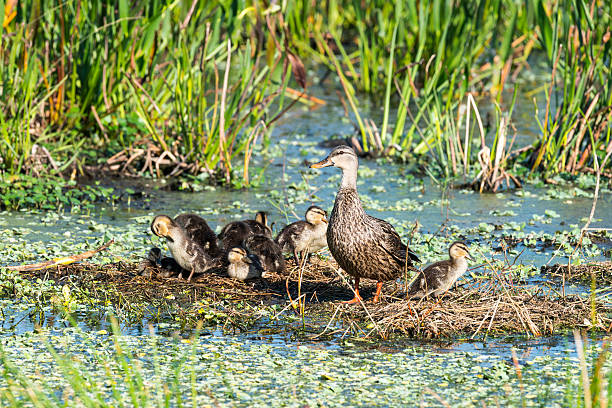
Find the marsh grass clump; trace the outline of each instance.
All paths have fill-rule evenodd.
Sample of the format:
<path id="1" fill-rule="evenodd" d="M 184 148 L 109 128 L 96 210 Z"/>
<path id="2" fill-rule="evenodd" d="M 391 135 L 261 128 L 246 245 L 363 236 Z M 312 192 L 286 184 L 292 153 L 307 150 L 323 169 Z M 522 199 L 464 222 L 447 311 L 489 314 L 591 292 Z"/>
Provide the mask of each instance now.
<path id="1" fill-rule="evenodd" d="M 604 156 L 612 150 L 612 108 L 612 71 L 610 65 L 612 53 L 612 42 L 610 28 L 612 21 L 610 3 L 593 1 L 590 5 L 582 0 L 573 5 L 567 2 L 554 3 L 549 17 L 541 6 L 536 13 L 536 24 L 544 35 L 539 39 L 552 68 L 552 76 L 546 97 L 546 108 L 542 120 L 536 116 L 541 135 L 530 157 L 531 171 L 544 170 L 548 175 L 563 172 L 575 173 L 579 171 L 595 172 L 595 154 L 603 167 Z M 608 167 L 602 170 L 607 172 L 612 164 L 608 163 Z"/>
<path id="2" fill-rule="evenodd" d="M 248 185 L 248 169 L 254 144 L 266 137 L 274 123 L 288 108 L 284 103 L 285 90 L 293 74 L 299 85 L 304 87 L 304 69 L 299 57 L 293 53 L 289 37 L 284 35 L 282 17 L 276 8 L 255 7 L 242 10 L 221 2 L 186 3 L 169 1 L 140 3 L 131 1 L 58 3 L 46 8 L 37 0 L 6 3 L 0 31 L 0 87 L 3 97 L 0 103 L 0 173 L 14 175 L 29 171 L 33 145 L 41 145 L 58 166 L 47 166 L 47 172 L 56 174 L 72 168 L 79 173 L 84 165 L 107 163 L 107 168 L 129 174 L 160 176 L 207 173 L 228 183 L 235 163 L 240 156 L 244 169 L 243 182 Z"/>

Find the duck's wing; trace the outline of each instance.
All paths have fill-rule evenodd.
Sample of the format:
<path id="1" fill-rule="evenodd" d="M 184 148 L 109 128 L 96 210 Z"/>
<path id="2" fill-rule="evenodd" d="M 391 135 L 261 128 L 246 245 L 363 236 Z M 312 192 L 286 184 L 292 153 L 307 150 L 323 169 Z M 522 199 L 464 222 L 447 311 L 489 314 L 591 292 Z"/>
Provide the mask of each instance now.
<path id="1" fill-rule="evenodd" d="M 259 256 L 266 268 L 275 271 L 282 271 L 285 267 L 285 263 L 281 247 L 274 241 L 262 235 L 253 235 L 246 240 L 246 246 L 248 251 L 254 253 Z"/>
<path id="2" fill-rule="evenodd" d="M 223 242 L 224 248 L 227 251 L 233 247 L 240 246 L 245 239 L 252 234 L 251 228 L 245 223 L 241 221 L 236 221 L 228 224 L 222 229 L 218 236 L 219 239 Z"/>
<path id="3" fill-rule="evenodd" d="M 248 263 L 252 264 L 257 271 L 261 274 L 264 270 L 259 257 L 257 255 L 248 253 L 247 257 L 249 262 Z"/>
<path id="4" fill-rule="evenodd" d="M 430 265 L 422 271 L 420 271 L 410 284 L 408 291 L 408 296 L 412 295 L 421 294 L 422 296 L 426 296 L 431 293 L 439 287 L 441 282 L 441 278 L 450 267 L 450 261 L 445 260 L 436 262 Z"/>
<path id="5" fill-rule="evenodd" d="M 273 237 L 272 236 L 271 228 L 255 220 L 245 220 L 241 222 L 243 222 L 248 225 L 251 230 L 254 234 L 263 235 L 269 238 Z"/>
<path id="6" fill-rule="evenodd" d="M 374 226 L 374 230 L 376 234 L 375 238 L 378 244 L 386 252 L 398 263 L 403 266 L 407 261 L 409 266 L 413 266 L 413 262 L 421 262 L 417 255 L 402 242 L 399 235 L 391 224 L 385 221 L 368 215 Z"/>
<path id="7" fill-rule="evenodd" d="M 286 250 L 285 245 L 289 244 L 292 250 L 293 244 L 302 234 L 306 227 L 307 222 L 302 220 L 301 220 L 288 225 L 278 234 L 276 241 L 280 247 L 284 250 Z"/>
<path id="8" fill-rule="evenodd" d="M 205 219 L 195 214 L 180 214 L 175 218 L 175 222 L 184 229 L 189 237 L 204 248 L 208 247 L 211 254 L 215 255 L 217 251 L 217 236 L 207 223 Z"/>

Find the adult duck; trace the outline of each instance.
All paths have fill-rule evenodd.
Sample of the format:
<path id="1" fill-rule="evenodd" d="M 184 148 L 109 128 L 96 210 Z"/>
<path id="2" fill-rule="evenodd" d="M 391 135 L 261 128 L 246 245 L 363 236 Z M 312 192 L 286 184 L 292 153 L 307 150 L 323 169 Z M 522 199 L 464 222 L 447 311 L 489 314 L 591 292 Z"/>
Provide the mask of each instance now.
<path id="1" fill-rule="evenodd" d="M 327 231 L 327 241 L 330 252 L 339 265 L 345 272 L 354 277 L 355 283 L 354 291 L 355 295 L 353 299 L 344 303 L 352 304 L 362 300 L 359 291 L 359 283 L 361 278 L 367 278 L 377 281 L 376 291 L 372 302 L 379 302 L 383 282 L 397 279 L 413 262 L 420 262 L 419 257 L 403 243 L 392 225 L 385 221 L 371 216 L 365 213 L 356 188 L 358 164 L 358 159 L 353 149 L 347 146 L 338 146 L 325 159 L 310 166 L 311 168 L 336 167 L 342 169 L 342 179 L 329 220 Z"/>

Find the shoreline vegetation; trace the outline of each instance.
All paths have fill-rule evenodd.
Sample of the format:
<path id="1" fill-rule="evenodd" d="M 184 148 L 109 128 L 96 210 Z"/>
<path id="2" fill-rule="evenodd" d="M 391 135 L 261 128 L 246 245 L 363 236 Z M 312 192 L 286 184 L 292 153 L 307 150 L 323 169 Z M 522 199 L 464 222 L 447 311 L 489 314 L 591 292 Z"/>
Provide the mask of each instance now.
<path id="1" fill-rule="evenodd" d="M 116 174 L 152 177 L 196 176 L 209 182 L 247 188 L 251 183 L 249 170 L 258 144 L 268 144 L 274 123 L 297 104 L 318 105 L 324 102 L 311 95 L 308 87 L 329 76 L 340 84 L 337 94 L 359 133 L 348 136 L 354 148 L 371 157 L 387 156 L 408 161 L 422 155 L 429 170 L 472 183 L 481 192 L 521 186 L 514 169 L 519 164 L 530 170 L 525 175 L 591 172 L 611 175 L 612 129 L 612 90 L 611 49 L 612 6 L 606 1 L 557 2 L 533 0 L 520 7 L 512 1 L 483 1 L 458 7 L 450 2 L 413 3 L 373 1 L 363 5 L 357 1 L 265 3 L 257 1 L 240 6 L 230 1 L 156 2 L 138 4 L 127 1 L 59 2 L 44 6 L 40 0 L 16 1 L 5 1 L 0 28 L 0 86 L 3 96 L 0 106 L 0 172 L 5 180 L 27 175 L 56 175 L 69 179 L 104 170 Z M 540 129 L 537 142 L 529 146 L 516 146 L 512 118 L 517 96 L 516 80 L 543 60 L 549 73 L 541 90 L 546 108 L 535 113 L 534 128 Z M 359 101 L 371 97 L 379 98 L 384 108 L 381 124 L 370 120 Z M 477 106 L 493 105 L 494 119 L 484 121 Z M 510 101 L 506 91 L 514 87 Z"/>

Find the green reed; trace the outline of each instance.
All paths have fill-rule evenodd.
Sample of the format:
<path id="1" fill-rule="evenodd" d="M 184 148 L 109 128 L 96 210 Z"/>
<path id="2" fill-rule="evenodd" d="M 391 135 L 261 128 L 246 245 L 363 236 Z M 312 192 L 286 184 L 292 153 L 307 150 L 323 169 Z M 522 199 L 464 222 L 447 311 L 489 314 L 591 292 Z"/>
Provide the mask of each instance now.
<path id="1" fill-rule="evenodd" d="M 171 164 L 164 169 L 148 167 L 157 176 L 179 171 L 219 173 L 227 180 L 234 176 L 233 160 L 267 135 L 277 117 L 283 113 L 284 89 L 300 61 L 295 56 L 289 60 L 290 43 L 283 37 L 281 13 L 267 9 L 259 2 L 241 7 L 231 1 L 174 2 L 158 0 L 141 3 L 129 1 L 56 1 L 45 5 L 39 0 L 7 4 L 15 14 L 3 21 L 0 54 L 0 87 L 3 91 L 3 100 L 0 104 L 0 129 L 4 142 L 0 149 L 3 171 L 12 174 L 20 173 L 34 142 L 42 142 L 63 159 L 77 154 L 80 145 L 100 158 L 108 157 L 122 149 L 130 149 L 150 140 Z M 248 183 L 248 160 L 244 160 L 244 180 Z"/>
<path id="2" fill-rule="evenodd" d="M 484 89 L 493 96 L 500 97 L 511 67 L 524 62 L 530 52 L 531 47 L 522 47 L 523 41 L 517 41 L 517 37 L 531 33 L 527 20 L 528 14 L 512 1 L 479 1 L 458 6 L 450 1 L 439 0 L 432 2 L 364 2 L 348 1 L 327 1 L 327 7 L 313 8 L 304 3 L 287 11 L 289 26 L 297 33 L 294 37 L 314 39 L 315 45 L 301 43 L 302 50 L 328 66 L 338 75 L 361 132 L 361 140 L 364 150 L 384 154 L 412 145 L 415 128 L 405 131 L 405 126 L 419 122 L 424 112 L 433 109 L 431 105 L 438 99 L 447 111 L 458 103 L 469 89 Z M 357 92 L 368 94 L 382 94 L 384 107 L 382 124 L 374 124 L 360 112 Z M 305 19 L 313 23 L 308 25 L 300 24 Z"/>
<path id="3" fill-rule="evenodd" d="M 546 108 L 542 119 L 536 117 L 542 135 L 530 159 L 532 171 L 540 169 L 548 173 L 569 172 L 574 173 L 590 166 L 593 171 L 593 153 L 601 160 L 612 148 L 612 125 L 610 119 L 612 115 L 612 71 L 610 64 L 612 57 L 612 40 L 609 35 L 612 22 L 612 5 L 608 2 L 593 1 L 589 3 L 582 0 L 566 0 L 553 5 L 551 18 L 545 10 L 541 2 L 537 4 L 536 22 L 541 34 L 540 41 L 552 67 L 552 78 L 546 94 Z"/>
<path id="4" fill-rule="evenodd" d="M 0 345 L 0 361 L 1 375 L 6 385 L 0 392 L 3 406 L 12 407 L 30 406 L 48 408 L 70 406 L 97 407 L 113 407 L 122 406 L 145 407 L 196 406 L 196 377 L 193 366 L 196 358 L 196 349 L 199 339 L 199 325 L 194 336 L 190 339 L 192 346 L 186 349 L 177 359 L 178 363 L 172 371 L 162 373 L 160 369 L 160 355 L 155 336 L 151 336 L 150 347 L 152 351 L 153 376 L 148 373 L 141 360 L 122 344 L 118 323 L 113 319 L 113 335 L 114 351 L 109 356 L 93 355 L 94 366 L 102 367 L 105 373 L 104 382 L 100 383 L 93 372 L 72 356 L 66 355 L 49 343 L 46 350 L 50 355 L 65 385 L 61 390 L 44 377 L 34 380 L 22 373 L 18 365 L 9 359 Z M 191 389 L 190 402 L 185 387 L 186 383 Z M 99 346 L 86 341 L 88 347 L 95 349 Z"/>

